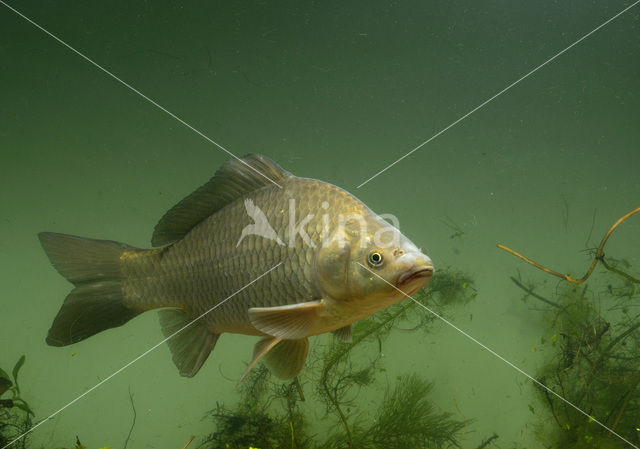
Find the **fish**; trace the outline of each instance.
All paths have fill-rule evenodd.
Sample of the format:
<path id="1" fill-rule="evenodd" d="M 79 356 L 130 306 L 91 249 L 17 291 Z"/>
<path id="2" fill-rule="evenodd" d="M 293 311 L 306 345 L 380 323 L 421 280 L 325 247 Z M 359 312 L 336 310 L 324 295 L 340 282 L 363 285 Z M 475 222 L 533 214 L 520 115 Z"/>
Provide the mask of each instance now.
<path id="1" fill-rule="evenodd" d="M 118 327 L 144 312 L 159 309 L 159 321 L 172 355 L 172 359 L 182 376 L 192 377 L 200 370 L 223 333 L 235 333 L 260 337 L 243 377 L 261 360 L 280 379 L 290 379 L 298 375 L 304 366 L 309 347 L 309 337 L 330 332 L 344 341 L 352 341 L 352 324 L 411 296 L 426 284 L 434 273 L 434 266 L 430 258 L 395 227 L 371 210 L 353 195 L 330 183 L 293 175 L 265 156 L 252 154 L 225 162 L 211 179 L 169 210 L 155 226 L 149 250 L 114 241 L 93 239 L 51 232 L 38 233 L 39 240 L 53 267 L 74 286 L 62 304 L 47 334 L 46 343 L 52 346 L 68 346 L 105 330 Z"/>

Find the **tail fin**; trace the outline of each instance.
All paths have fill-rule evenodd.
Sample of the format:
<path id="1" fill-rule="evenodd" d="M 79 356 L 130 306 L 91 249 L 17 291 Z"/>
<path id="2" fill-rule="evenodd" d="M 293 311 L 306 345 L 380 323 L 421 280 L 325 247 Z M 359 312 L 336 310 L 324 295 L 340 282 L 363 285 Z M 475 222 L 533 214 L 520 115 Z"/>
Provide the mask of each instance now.
<path id="1" fill-rule="evenodd" d="M 53 346 L 63 346 L 80 341 L 106 329 L 120 326 L 141 312 L 125 307 L 122 291 L 122 278 L 120 266 L 120 258 L 125 251 L 133 247 L 113 241 L 97 240 L 62 234 L 43 232 L 38 235 L 41 243 L 52 264 L 62 276 L 76 286 L 66 298 L 49 331 L 45 342 Z"/>

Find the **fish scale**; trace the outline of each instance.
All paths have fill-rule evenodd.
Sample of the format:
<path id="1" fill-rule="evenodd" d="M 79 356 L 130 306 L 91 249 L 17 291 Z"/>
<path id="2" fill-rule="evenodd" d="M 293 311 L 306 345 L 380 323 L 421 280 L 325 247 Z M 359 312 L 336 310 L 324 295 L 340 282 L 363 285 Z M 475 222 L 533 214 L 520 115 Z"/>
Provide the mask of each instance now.
<path id="1" fill-rule="evenodd" d="M 181 240 L 168 248 L 148 252 L 131 250 L 137 257 L 126 257 L 123 272 L 128 287 L 124 300 L 145 310 L 158 307 L 187 307 L 193 319 L 207 311 L 277 264 L 282 263 L 273 273 L 237 294 L 204 318 L 211 331 L 219 334 L 238 327 L 251 329 L 246 310 L 251 307 L 278 306 L 308 301 L 314 298 L 311 274 L 314 248 L 302 244 L 300 237 L 293 248 L 256 236 L 249 236 L 236 247 L 242 229 L 249 221 L 242 202 L 236 202 L 224 208 L 198 225 Z M 334 186 L 305 178 L 292 178 L 283 185 L 284 192 L 271 184 L 250 196 L 265 214 L 273 228 L 284 242 L 289 242 L 289 216 L 281 211 L 289 211 L 288 195 L 299 199 L 312 190 L 311 201 L 304 202 L 297 211 L 300 216 L 314 215 L 307 227 L 309 237 L 317 248 L 322 238 L 321 212 L 328 213 L 321 207 L 321 203 L 340 190 Z M 340 195 L 339 210 L 345 210 L 344 202 L 357 202 L 353 197 Z M 256 330 L 255 335 L 263 334 Z"/>

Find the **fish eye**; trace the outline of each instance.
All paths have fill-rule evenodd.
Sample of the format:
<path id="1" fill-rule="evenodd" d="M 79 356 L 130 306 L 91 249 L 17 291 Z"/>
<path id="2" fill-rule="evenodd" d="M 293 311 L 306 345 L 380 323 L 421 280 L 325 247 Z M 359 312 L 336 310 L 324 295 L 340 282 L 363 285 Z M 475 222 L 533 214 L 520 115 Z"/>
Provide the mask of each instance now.
<path id="1" fill-rule="evenodd" d="M 368 262 L 370 266 L 374 267 L 378 267 L 382 265 L 383 263 L 383 256 L 379 251 L 375 250 L 371 252 L 370 252 L 368 256 Z"/>

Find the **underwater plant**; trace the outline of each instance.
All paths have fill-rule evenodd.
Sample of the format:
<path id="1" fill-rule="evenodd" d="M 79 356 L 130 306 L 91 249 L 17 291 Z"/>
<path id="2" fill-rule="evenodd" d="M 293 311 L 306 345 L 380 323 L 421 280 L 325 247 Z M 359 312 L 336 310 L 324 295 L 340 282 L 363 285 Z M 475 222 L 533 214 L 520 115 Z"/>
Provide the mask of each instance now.
<path id="1" fill-rule="evenodd" d="M 620 278 L 608 280 L 608 287 L 593 293 L 587 284 L 582 286 L 567 284 L 561 286 L 553 299 L 547 299 L 538 294 L 533 297 L 543 302 L 543 311 L 547 328 L 541 344 L 549 353 L 547 363 L 537 372 L 537 380 L 578 408 L 588 414 L 588 416 L 558 398 L 542 387 L 537 386 L 538 397 L 544 411 L 540 417 L 541 422 L 538 426 L 537 439 L 549 448 L 600 448 L 609 449 L 630 447 L 624 440 L 640 446 L 640 332 L 640 313 L 634 312 L 634 308 L 619 309 L 615 307 L 602 308 L 616 301 L 613 285 L 621 284 Z M 640 294 L 628 298 L 636 304 L 640 299 Z M 532 297 L 532 286 L 524 298 Z"/>
<path id="2" fill-rule="evenodd" d="M 251 448 L 270 449 L 289 447 L 300 449 L 310 448 L 310 440 L 306 433 L 307 423 L 297 407 L 298 395 L 296 380 L 289 383 L 277 383 L 270 380 L 272 374 L 263 364 L 250 372 L 240 387 L 241 398 L 235 409 L 228 408 L 223 404 L 218 404 L 205 416 L 215 422 L 216 430 L 206 437 L 199 447 L 210 449 L 247 449 Z M 268 412 L 270 405 L 275 402 L 285 405 L 285 409 Z"/>
<path id="3" fill-rule="evenodd" d="M 31 418 L 34 414 L 31 408 L 26 401 L 22 398 L 18 380 L 19 373 L 26 360 L 25 355 L 22 355 L 13 367 L 10 378 L 8 373 L 0 368 L 0 447 L 4 447 L 9 444 L 16 438 L 30 428 L 32 423 Z M 16 448 L 25 448 L 27 443 L 25 438 L 16 442 Z M 3 399 L 2 398 L 6 393 L 10 393 L 12 397 Z"/>
<path id="4" fill-rule="evenodd" d="M 326 442 L 318 447 L 324 449 L 340 449 L 344 448 L 371 449 L 438 448 L 461 447 L 458 441 L 459 433 L 471 422 L 453 419 L 451 414 L 444 412 L 438 412 L 428 397 L 434 385 L 414 374 L 397 377 L 395 385 L 386 387 L 385 394 L 372 419 L 358 420 L 348 436 L 344 430 L 332 433 Z"/>
<path id="5" fill-rule="evenodd" d="M 626 271 L 621 270 L 613 264 L 608 263 L 605 257 L 604 248 L 613 231 L 625 221 L 632 216 L 640 212 L 640 206 L 625 214 L 615 221 L 605 234 L 596 250 L 591 263 L 587 271 L 584 276 L 580 278 L 576 278 L 566 274 L 560 273 L 535 262 L 512 249 L 498 242 L 497 247 L 519 258 L 529 264 L 549 274 L 565 280 L 571 283 L 580 284 L 584 282 L 590 277 L 598 263 L 601 263 L 607 270 L 620 276 L 635 284 L 640 284 L 640 279 L 631 275 Z"/>
<path id="6" fill-rule="evenodd" d="M 452 230 L 454 232 L 450 235 L 450 239 L 458 239 L 462 238 L 465 234 L 465 233 L 460 225 L 459 225 L 452 219 L 448 216 L 446 216 L 446 219 L 441 219 L 440 221 Z"/>
<path id="7" fill-rule="evenodd" d="M 13 449 L 26 449 L 32 447 L 29 432 L 33 427 L 33 423 L 32 419 L 35 415 L 31 407 L 22 397 L 18 379 L 19 373 L 26 360 L 26 356 L 22 355 L 14 366 L 11 372 L 11 378 L 7 372 L 0 368 L 0 448 L 10 447 Z M 76 435 L 75 444 L 69 449 L 87 449 Z M 2 398 L 2 396 L 10 392 L 11 398 Z M 111 446 L 104 446 L 99 449 L 111 449 Z M 41 445 L 39 449 L 44 449 Z"/>
<path id="8" fill-rule="evenodd" d="M 637 293 L 640 285 L 640 276 L 634 275 L 632 264 L 625 259 L 605 258 L 604 248 L 613 231 L 630 217 L 640 212 L 640 206 L 621 216 L 606 232 L 594 254 L 591 264 L 583 277 L 577 278 L 550 269 L 501 244 L 497 246 L 541 270 L 563 280 L 552 300 L 536 292 L 533 284 L 526 285 L 516 278 L 510 278 L 527 293 L 522 299 L 534 298 L 542 302 L 548 328 L 541 340 L 542 345 L 551 345 L 552 355 L 544 368 L 539 371 L 536 387 L 548 413 L 553 418 L 543 417 L 537 437 L 547 448 L 620 448 L 640 445 L 640 313 L 636 313 L 640 297 Z M 594 293 L 586 283 L 600 262 L 606 270 L 605 289 Z M 548 422 L 556 423 L 550 429 Z M 535 408 L 530 405 L 530 410 L 535 413 Z M 608 306 L 603 312 L 602 305 Z"/>
<path id="9" fill-rule="evenodd" d="M 428 325 L 435 317 L 418 308 L 419 313 L 407 313 L 417 305 L 412 301 L 405 301 L 356 324 L 354 328 L 352 341 L 346 342 L 339 339 L 331 339 L 329 344 L 316 346 L 313 351 L 312 362 L 305 372 L 304 380 L 295 379 L 285 384 L 271 380 L 270 373 L 265 367 L 256 368 L 241 385 L 241 398 L 234 409 L 220 403 L 206 415 L 215 424 L 215 430 L 205 438 L 200 447 L 207 449 L 289 448 L 294 449 L 414 449 L 461 447 L 458 440 L 462 431 L 471 421 L 454 419 L 451 414 L 438 410 L 428 398 L 434 386 L 416 374 L 400 375 L 392 385 L 383 385 L 384 396 L 373 409 L 358 411 L 358 397 L 361 390 L 378 386 L 377 374 L 386 372 L 382 362 L 382 345 L 394 328 L 411 321 L 415 325 L 405 331 L 429 330 Z M 458 271 L 447 269 L 438 272 L 425 289 L 414 295 L 413 299 L 442 314 L 449 306 L 465 304 L 475 298 L 476 294 L 472 278 Z M 303 391 L 310 385 L 313 395 L 304 405 L 307 410 L 310 403 L 324 405 L 326 422 L 321 439 L 300 405 L 306 401 Z M 354 346 L 365 346 L 356 362 L 351 356 Z"/>

